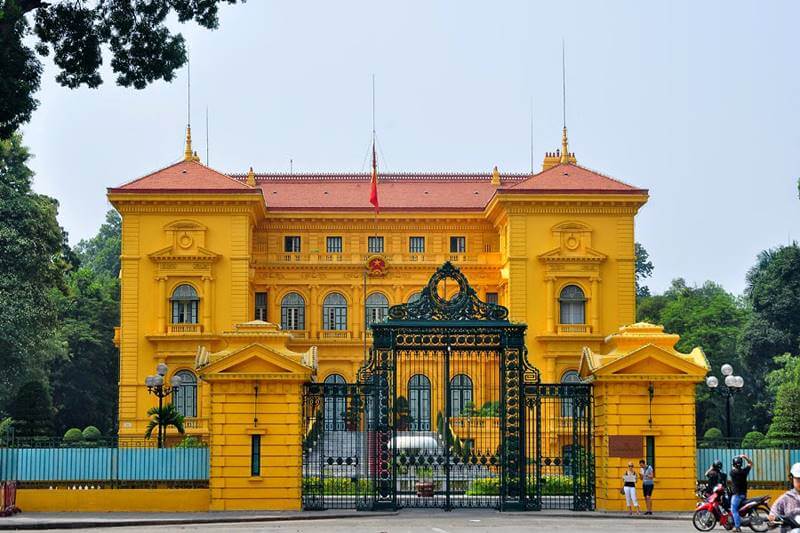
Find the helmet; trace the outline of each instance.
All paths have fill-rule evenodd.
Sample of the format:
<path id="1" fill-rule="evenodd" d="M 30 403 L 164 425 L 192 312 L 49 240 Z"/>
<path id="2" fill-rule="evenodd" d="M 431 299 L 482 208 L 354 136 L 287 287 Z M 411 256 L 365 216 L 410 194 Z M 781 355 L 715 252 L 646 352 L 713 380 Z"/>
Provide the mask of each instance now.
<path id="1" fill-rule="evenodd" d="M 743 465 L 743 461 L 742 457 L 738 456 L 732 459 L 732 466 L 738 469 L 742 467 Z"/>
<path id="2" fill-rule="evenodd" d="M 800 478 L 800 462 L 793 464 L 790 471 L 791 476 L 795 478 Z"/>
<path id="3" fill-rule="evenodd" d="M 716 459 L 712 465 L 713 468 L 718 471 L 721 471 L 722 467 L 723 467 L 723 463 L 720 459 Z"/>

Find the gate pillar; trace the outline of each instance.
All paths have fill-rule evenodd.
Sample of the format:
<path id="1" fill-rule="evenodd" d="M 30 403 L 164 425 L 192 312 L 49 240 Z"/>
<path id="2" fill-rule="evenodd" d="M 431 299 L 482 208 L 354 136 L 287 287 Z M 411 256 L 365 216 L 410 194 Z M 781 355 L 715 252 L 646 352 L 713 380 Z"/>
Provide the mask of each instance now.
<path id="1" fill-rule="evenodd" d="M 619 511 L 625 509 L 625 498 L 620 493 L 622 478 L 628 462 L 634 462 L 637 472 L 639 459 L 646 459 L 655 469 L 654 508 L 658 511 L 686 511 L 694 509 L 696 481 L 695 385 L 703 379 L 710 367 L 701 348 L 695 348 L 688 354 L 678 352 L 674 347 L 680 336 L 664 333 L 663 326 L 639 323 L 620 328 L 619 332 L 608 337 L 599 353 L 584 347 L 580 368 L 581 377 L 594 385 L 595 462 L 596 466 L 596 509 L 603 511 Z M 640 506 L 644 506 L 640 481 L 637 485 Z"/>
<path id="2" fill-rule="evenodd" d="M 316 348 L 303 355 L 286 349 L 285 344 L 290 334 L 279 330 L 276 325 L 262 322 L 237 324 L 235 331 L 223 333 L 229 349 L 211 354 L 200 351 L 196 363 L 198 375 L 210 385 L 210 463 L 209 482 L 211 497 L 210 510 L 299 510 L 301 506 L 301 468 L 302 438 L 304 434 L 302 411 L 304 384 L 310 381 L 314 371 Z"/>

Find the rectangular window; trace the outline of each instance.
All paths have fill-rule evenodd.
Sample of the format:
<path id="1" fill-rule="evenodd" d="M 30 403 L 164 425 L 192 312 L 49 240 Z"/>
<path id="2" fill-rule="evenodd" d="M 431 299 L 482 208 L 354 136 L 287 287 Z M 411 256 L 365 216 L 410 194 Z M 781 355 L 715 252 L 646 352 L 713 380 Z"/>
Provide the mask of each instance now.
<path id="1" fill-rule="evenodd" d="M 498 304 L 499 302 L 498 293 L 494 292 L 487 292 L 486 295 L 486 302 L 489 303 L 494 304 Z"/>
<path id="2" fill-rule="evenodd" d="M 425 237 L 419 236 L 409 237 L 409 253 L 425 253 Z"/>
<path id="3" fill-rule="evenodd" d="M 450 236 L 450 253 L 465 253 L 466 249 L 466 241 L 465 237 L 461 236 Z"/>
<path id="4" fill-rule="evenodd" d="M 300 236 L 284 236 L 284 252 L 299 253 L 301 250 L 301 240 Z"/>
<path id="5" fill-rule="evenodd" d="M 282 306 L 281 313 L 281 328 L 285 330 L 305 330 L 304 317 L 304 307 L 300 306 Z"/>
<path id="6" fill-rule="evenodd" d="M 255 434 L 251 436 L 251 476 L 260 476 L 261 464 L 260 458 L 261 456 L 261 435 Z"/>
<path id="7" fill-rule="evenodd" d="M 342 237 L 338 236 L 334 236 L 332 237 L 327 237 L 326 241 L 327 243 L 327 253 L 342 253 L 342 247 L 343 249 L 342 241 Z"/>
<path id="8" fill-rule="evenodd" d="M 255 292 L 255 320 L 267 321 L 267 292 Z"/>
<path id="9" fill-rule="evenodd" d="M 368 253 L 384 253 L 384 238 L 381 236 L 369 236 L 368 239 Z"/>
<path id="10" fill-rule="evenodd" d="M 656 461 L 655 454 L 655 436 L 646 436 L 646 458 L 647 464 L 651 466 L 655 471 L 655 465 Z"/>

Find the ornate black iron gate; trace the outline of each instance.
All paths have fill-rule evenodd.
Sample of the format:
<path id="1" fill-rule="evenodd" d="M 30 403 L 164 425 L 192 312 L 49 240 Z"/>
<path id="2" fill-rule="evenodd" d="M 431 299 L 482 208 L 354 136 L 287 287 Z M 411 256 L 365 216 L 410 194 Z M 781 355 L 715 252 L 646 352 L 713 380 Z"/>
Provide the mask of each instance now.
<path id="1" fill-rule="evenodd" d="M 349 508 L 368 509 L 411 507 L 484 507 L 512 510 L 554 508 L 593 509 L 593 461 L 591 427 L 591 389 L 589 385 L 541 385 L 538 371 L 527 362 L 524 340 L 525 325 L 510 323 L 505 307 L 480 301 L 460 270 L 447 262 L 433 276 L 416 301 L 391 307 L 387 321 L 373 325 L 373 347 L 356 384 L 310 384 L 306 389 L 305 408 L 306 432 L 303 445 L 303 504 L 305 509 Z M 447 280 L 457 284 L 453 295 L 448 289 Z"/>

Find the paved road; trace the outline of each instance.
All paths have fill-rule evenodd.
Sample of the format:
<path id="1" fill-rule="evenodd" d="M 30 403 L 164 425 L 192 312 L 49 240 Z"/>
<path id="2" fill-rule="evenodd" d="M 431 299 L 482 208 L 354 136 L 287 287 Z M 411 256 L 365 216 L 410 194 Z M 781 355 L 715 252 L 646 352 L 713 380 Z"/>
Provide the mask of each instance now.
<path id="1" fill-rule="evenodd" d="M 632 533 L 674 531 L 695 531 L 689 521 L 659 520 L 641 518 L 623 519 L 602 519 L 550 517 L 482 511 L 460 511 L 448 513 L 437 510 L 425 511 L 403 511 L 398 516 L 315 520 L 259 523 L 198 525 L 142 527 L 118 527 L 87 530 L 95 532 L 122 533 L 140 532 L 145 530 L 157 532 L 180 531 L 228 532 L 241 533 L 250 532 L 317 533 L 476 533 L 488 531 L 499 533 L 522 533 L 534 531 L 548 532 L 567 532 L 622 533 L 628 531 Z"/>

